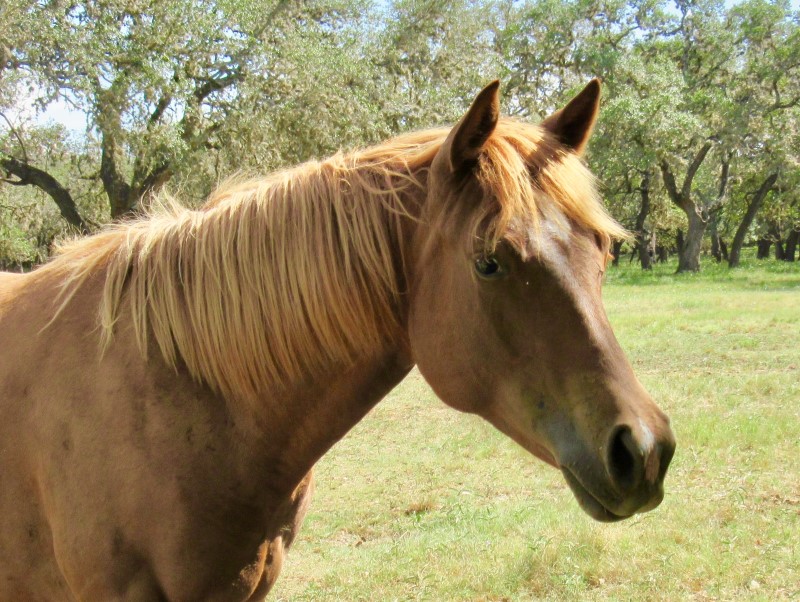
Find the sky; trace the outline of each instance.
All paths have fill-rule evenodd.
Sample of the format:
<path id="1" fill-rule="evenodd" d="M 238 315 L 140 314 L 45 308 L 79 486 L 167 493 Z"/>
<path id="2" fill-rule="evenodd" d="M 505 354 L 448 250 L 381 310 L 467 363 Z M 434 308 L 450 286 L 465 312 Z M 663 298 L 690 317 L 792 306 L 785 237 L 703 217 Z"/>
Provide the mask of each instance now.
<path id="1" fill-rule="evenodd" d="M 60 99 L 49 105 L 45 111 L 37 118 L 37 122 L 44 123 L 52 121 L 63 125 L 69 130 L 77 131 L 81 132 L 85 131 L 87 123 L 86 114 L 81 111 L 76 111 L 64 101 Z"/>

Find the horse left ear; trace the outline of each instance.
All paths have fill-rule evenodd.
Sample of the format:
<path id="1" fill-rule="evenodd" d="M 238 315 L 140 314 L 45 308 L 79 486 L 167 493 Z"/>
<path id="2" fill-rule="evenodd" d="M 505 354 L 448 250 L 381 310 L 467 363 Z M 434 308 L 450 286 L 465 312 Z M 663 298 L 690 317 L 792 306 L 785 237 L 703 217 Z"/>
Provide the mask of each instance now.
<path id="1" fill-rule="evenodd" d="M 476 97 L 468 111 L 451 132 L 448 137 L 450 164 L 451 169 L 454 173 L 470 167 L 476 163 L 484 145 L 495 129 L 499 118 L 499 80 L 495 80 L 484 88 Z"/>
<path id="2" fill-rule="evenodd" d="M 601 91 L 600 80 L 595 78 L 587 86 L 564 107 L 551 115 L 541 122 L 540 126 L 552 133 L 559 141 L 578 155 L 582 155 L 590 137 L 598 116 Z"/>

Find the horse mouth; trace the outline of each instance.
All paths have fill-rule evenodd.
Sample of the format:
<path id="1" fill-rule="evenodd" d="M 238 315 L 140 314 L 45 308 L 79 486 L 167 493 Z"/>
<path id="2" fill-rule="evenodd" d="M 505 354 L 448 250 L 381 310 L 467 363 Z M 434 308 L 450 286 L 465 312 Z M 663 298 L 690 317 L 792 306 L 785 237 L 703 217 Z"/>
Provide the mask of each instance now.
<path id="1" fill-rule="evenodd" d="M 632 514 L 621 515 L 614 512 L 608 508 L 580 482 L 578 478 L 567 468 L 562 466 L 561 469 L 565 479 L 582 509 L 590 516 L 594 519 L 601 522 L 617 522 L 629 518 Z"/>

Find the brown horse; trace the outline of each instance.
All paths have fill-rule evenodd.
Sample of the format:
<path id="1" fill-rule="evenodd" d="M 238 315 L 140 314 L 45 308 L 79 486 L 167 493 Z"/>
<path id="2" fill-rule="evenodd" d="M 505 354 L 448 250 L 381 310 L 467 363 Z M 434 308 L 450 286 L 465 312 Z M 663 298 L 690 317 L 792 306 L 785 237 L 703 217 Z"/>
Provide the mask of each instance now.
<path id="1" fill-rule="evenodd" d="M 342 154 L 259 180 L 222 187 L 200 211 L 172 207 L 68 245 L 52 262 L 29 274 L 0 277 L 0 600 L 251 600 L 263 597 L 273 584 L 308 505 L 314 463 L 416 365 L 438 395 L 453 408 L 479 414 L 538 457 L 560 469 L 583 509 L 598 520 L 613 521 L 655 508 L 663 497 L 663 480 L 675 446 L 667 419 L 640 385 L 613 334 L 601 304 L 601 282 L 611 238 L 624 233 L 604 211 L 590 175 L 579 158 L 596 120 L 600 88 L 595 80 L 569 104 L 536 127 L 498 118 L 498 82 L 484 89 L 454 129 L 423 131 L 361 152 Z"/>

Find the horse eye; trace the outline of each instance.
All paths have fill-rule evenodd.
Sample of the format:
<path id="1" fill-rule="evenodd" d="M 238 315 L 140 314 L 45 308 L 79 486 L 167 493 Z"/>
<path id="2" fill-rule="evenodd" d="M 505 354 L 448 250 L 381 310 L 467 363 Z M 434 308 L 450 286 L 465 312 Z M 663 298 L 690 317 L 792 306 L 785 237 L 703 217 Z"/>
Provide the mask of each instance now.
<path id="1" fill-rule="evenodd" d="M 476 259 L 474 265 L 477 273 L 484 278 L 496 276 L 502 273 L 501 267 L 497 261 L 493 256 L 489 255 L 487 256 L 481 256 Z"/>

